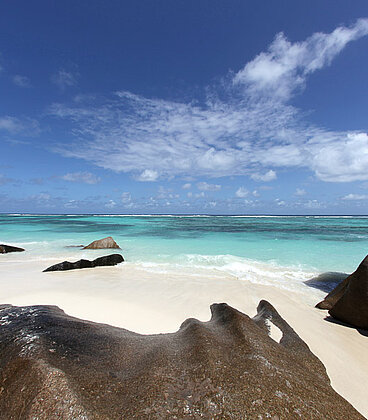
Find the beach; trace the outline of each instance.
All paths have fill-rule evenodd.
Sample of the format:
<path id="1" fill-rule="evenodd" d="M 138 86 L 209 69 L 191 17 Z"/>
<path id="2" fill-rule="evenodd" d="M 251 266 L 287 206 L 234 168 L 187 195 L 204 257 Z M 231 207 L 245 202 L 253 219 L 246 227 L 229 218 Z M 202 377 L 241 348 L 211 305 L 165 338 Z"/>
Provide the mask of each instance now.
<path id="1" fill-rule="evenodd" d="M 17 269 L 1 276 L 2 302 L 17 305 L 37 305 L 41 304 L 56 305 L 63 309 L 67 314 L 97 322 L 110 324 L 143 334 L 170 332 L 177 331 L 184 319 L 193 317 L 206 322 L 210 317 L 209 304 L 225 302 L 250 316 L 256 315 L 256 307 L 261 299 L 265 299 L 272 303 L 282 316 L 308 345 L 312 351 L 323 363 L 331 380 L 332 387 L 366 417 L 368 416 L 368 406 L 364 384 L 368 375 L 367 351 L 368 347 L 367 337 L 360 334 L 356 329 L 350 328 L 324 320 L 327 313 L 314 308 L 314 304 L 326 294 L 315 289 L 311 294 L 286 291 L 272 286 L 259 285 L 244 281 L 239 281 L 236 277 L 220 275 L 216 272 L 210 277 L 157 274 L 126 264 L 122 267 L 97 268 L 65 272 L 41 273 L 42 263 L 17 264 Z"/>
<path id="2" fill-rule="evenodd" d="M 90 251 L 56 246 L 47 253 L 40 243 L 27 245 L 32 250 L 21 253 L 1 255 L 1 274 L 0 279 L 1 303 L 16 305 L 57 305 L 68 314 L 79 318 L 112 325 L 142 334 L 153 334 L 177 331 L 186 318 L 196 318 L 202 321 L 210 320 L 210 304 L 225 302 L 251 317 L 255 315 L 257 306 L 261 298 L 269 301 L 305 342 L 325 366 L 333 388 L 367 418 L 368 404 L 364 384 L 368 376 L 368 341 L 366 336 L 354 329 L 326 320 L 327 311 L 316 310 L 313 306 L 327 294 L 323 291 L 306 285 L 302 282 L 319 273 L 316 269 L 305 267 L 294 272 L 292 268 L 270 262 L 244 260 L 244 266 L 239 270 L 240 257 L 227 257 L 227 265 L 199 264 L 200 257 L 192 256 L 189 264 L 178 266 L 177 262 L 147 260 L 143 261 L 129 261 L 129 242 L 118 237 L 122 250 L 118 250 L 126 258 L 125 262 L 114 267 L 102 267 L 62 272 L 41 272 L 46 268 L 67 258 L 72 261 L 81 258 L 90 258 L 113 253 L 117 250 L 107 250 Z M 19 245 L 25 242 L 15 241 Z"/>

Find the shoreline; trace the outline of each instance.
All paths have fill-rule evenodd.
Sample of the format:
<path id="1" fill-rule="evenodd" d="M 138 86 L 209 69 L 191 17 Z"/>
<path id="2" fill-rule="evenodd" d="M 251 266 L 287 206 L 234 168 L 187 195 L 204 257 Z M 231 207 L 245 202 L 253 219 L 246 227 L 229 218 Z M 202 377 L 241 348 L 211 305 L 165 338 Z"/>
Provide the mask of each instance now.
<path id="1" fill-rule="evenodd" d="M 314 305 L 327 293 L 309 287 L 299 290 L 291 291 L 271 285 L 262 285 L 239 279 L 232 275 L 220 272 L 207 273 L 196 276 L 174 273 L 154 273 L 132 264 L 123 263 L 120 267 L 102 267 L 62 272 L 46 273 L 41 272 L 45 265 L 45 261 L 17 263 L 16 267 L 9 261 L 10 265 L 0 281 L 1 293 L 0 303 L 21 306 L 46 304 L 58 306 L 68 314 L 79 318 L 120 327 L 142 334 L 153 334 L 177 331 L 184 320 L 188 318 L 196 318 L 202 321 L 210 320 L 210 304 L 224 302 L 251 317 L 255 315 L 257 306 L 261 299 L 268 300 L 308 345 L 313 353 L 322 361 L 331 380 L 332 387 L 366 417 L 368 417 L 368 403 L 365 390 L 361 386 L 368 376 L 368 365 L 366 356 L 368 348 L 368 339 L 356 330 L 324 320 L 328 312 L 315 309 Z"/>

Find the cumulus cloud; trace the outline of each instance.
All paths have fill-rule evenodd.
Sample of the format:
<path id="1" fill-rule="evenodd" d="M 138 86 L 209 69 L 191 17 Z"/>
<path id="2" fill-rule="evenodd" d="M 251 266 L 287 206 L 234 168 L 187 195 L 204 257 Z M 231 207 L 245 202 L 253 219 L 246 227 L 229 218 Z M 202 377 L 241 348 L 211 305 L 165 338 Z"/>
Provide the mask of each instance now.
<path id="1" fill-rule="evenodd" d="M 197 183 L 197 188 L 202 191 L 218 191 L 221 189 L 221 185 L 216 184 L 212 184 L 205 182 L 201 182 Z"/>
<path id="2" fill-rule="evenodd" d="M 319 179 L 326 181 L 345 182 L 363 180 L 368 180 L 368 137 L 367 133 L 349 133 L 339 141 L 336 137 L 321 139 L 316 144 L 310 143 L 309 148 L 313 150 L 312 155 L 311 164 Z"/>
<path id="3" fill-rule="evenodd" d="M 101 179 L 95 175 L 89 172 L 76 172 L 72 173 L 68 173 L 60 177 L 64 180 L 71 182 L 77 182 L 89 184 L 96 184 L 101 181 Z"/>
<path id="4" fill-rule="evenodd" d="M 182 188 L 185 189 L 190 189 L 191 187 L 191 183 L 186 183 L 184 184 L 183 184 Z"/>
<path id="5" fill-rule="evenodd" d="M 109 200 L 109 202 L 105 204 L 105 207 L 112 209 L 113 208 L 116 206 L 116 202 L 113 200 Z"/>
<path id="6" fill-rule="evenodd" d="M 242 187 L 238 187 L 240 188 L 236 191 L 236 194 L 235 192 L 236 197 L 242 198 L 246 197 L 249 193 L 249 192 L 246 188 Z"/>
<path id="7" fill-rule="evenodd" d="M 149 169 L 145 169 L 142 173 L 137 176 L 136 178 L 138 181 L 147 182 L 153 182 L 157 180 L 159 176 L 158 172 L 154 170 Z"/>
<path id="8" fill-rule="evenodd" d="M 364 194 L 356 194 L 350 193 L 343 197 L 342 196 L 342 200 L 347 200 L 351 201 L 356 200 L 366 200 L 368 199 L 368 195 Z"/>
<path id="9" fill-rule="evenodd" d="M 71 72 L 69 72 L 63 69 L 60 69 L 60 70 L 51 76 L 51 81 L 58 86 L 60 90 L 64 91 L 67 87 L 75 86 L 77 83 L 77 76 Z"/>
<path id="10" fill-rule="evenodd" d="M 251 175 L 251 178 L 256 181 L 268 182 L 276 179 L 277 177 L 276 171 L 270 170 L 263 174 L 255 173 Z"/>
<path id="11" fill-rule="evenodd" d="M 50 110 L 51 115 L 67 120 L 73 125 L 72 133 L 76 140 L 66 148 L 64 144 L 53 149 L 65 156 L 84 159 L 101 167 L 119 172 L 131 173 L 139 181 L 150 181 L 177 176 L 203 177 L 212 178 L 227 176 L 247 175 L 258 181 L 269 182 L 276 178 L 276 168 L 308 168 L 321 180 L 328 182 L 345 182 L 368 179 L 368 146 L 367 133 L 360 131 L 335 132 L 308 124 L 299 110 L 290 104 L 288 100 L 303 88 L 310 74 L 330 64 L 348 43 L 368 34 L 368 19 L 361 19 L 349 27 L 340 26 L 330 33 L 315 33 L 304 41 L 294 42 L 287 40 L 284 34 L 278 34 L 267 50 L 256 57 L 235 74 L 227 85 L 220 88 L 213 87 L 205 102 L 182 103 L 153 98 L 147 98 L 124 91 L 116 92 L 114 96 L 103 101 L 75 102 L 71 105 L 54 104 Z"/>

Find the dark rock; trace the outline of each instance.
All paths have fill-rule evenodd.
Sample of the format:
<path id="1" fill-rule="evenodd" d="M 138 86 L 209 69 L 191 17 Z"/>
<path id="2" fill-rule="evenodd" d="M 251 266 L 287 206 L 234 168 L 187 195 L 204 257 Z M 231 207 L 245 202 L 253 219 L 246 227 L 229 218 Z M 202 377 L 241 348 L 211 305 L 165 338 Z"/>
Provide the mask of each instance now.
<path id="1" fill-rule="evenodd" d="M 112 249 L 110 248 L 116 249 L 120 249 L 120 248 L 117 243 L 116 243 L 112 237 L 107 237 L 102 239 L 94 241 L 88 245 L 83 248 L 84 249 Z"/>
<path id="2" fill-rule="evenodd" d="M 67 245 L 69 246 L 65 246 L 65 248 L 82 248 L 85 246 L 83 245 Z"/>
<path id="3" fill-rule="evenodd" d="M 83 259 L 77 261 L 73 263 L 68 261 L 62 262 L 49 267 L 42 272 L 57 271 L 63 271 L 76 269 L 91 268 L 101 266 L 113 266 L 118 264 L 124 261 L 123 255 L 117 254 L 112 254 L 106 256 L 100 257 L 92 261 Z"/>
<path id="4" fill-rule="evenodd" d="M 307 286 L 321 290 L 328 293 L 332 291 L 338 284 L 347 278 L 350 274 L 339 272 L 325 272 L 304 282 Z"/>
<path id="5" fill-rule="evenodd" d="M 4 307 L 0 312 L 0 370 L 1 374 L 0 419 L 44 420 L 53 419 L 67 420 L 76 419 L 214 419 L 319 419 L 350 420 L 364 419 L 352 406 L 333 390 L 323 364 L 268 302 L 261 301 L 257 316 L 253 319 L 225 304 L 211 305 L 212 318 L 207 323 L 192 319 L 185 320 L 178 332 L 169 334 L 141 335 L 123 329 L 73 318 L 55 306 Z M 271 321 L 284 332 L 279 344 L 268 336 L 267 326 Z"/>
<path id="6" fill-rule="evenodd" d="M 331 316 L 343 322 L 351 325 L 357 328 L 368 329 L 368 256 L 366 256 L 357 269 L 357 270 L 340 283 L 337 287 L 328 294 L 323 301 L 320 302 L 315 306 L 320 309 L 328 309 Z"/>
<path id="7" fill-rule="evenodd" d="M 113 266 L 118 264 L 124 261 L 123 255 L 119 254 L 110 254 L 112 255 L 103 256 L 96 259 L 92 261 L 94 267 L 101 266 Z"/>
<path id="8" fill-rule="evenodd" d="M 26 250 L 24 249 L 19 247 L 9 246 L 11 245 L 0 244 L 0 253 L 20 252 L 22 252 Z"/>

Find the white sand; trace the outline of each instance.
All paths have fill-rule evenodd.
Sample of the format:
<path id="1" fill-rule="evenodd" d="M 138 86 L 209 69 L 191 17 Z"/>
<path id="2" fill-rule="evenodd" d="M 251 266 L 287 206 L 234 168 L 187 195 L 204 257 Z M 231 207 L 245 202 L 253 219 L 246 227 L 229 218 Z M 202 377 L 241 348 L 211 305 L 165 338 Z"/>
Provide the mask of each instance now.
<path id="1" fill-rule="evenodd" d="M 357 330 L 325 321 L 327 312 L 315 309 L 314 304 L 321 300 L 325 293 L 306 287 L 296 293 L 270 286 L 255 284 L 215 271 L 209 275 L 188 276 L 187 274 L 166 274 L 152 273 L 127 263 L 114 267 L 88 269 L 65 272 L 42 273 L 42 269 L 58 261 L 21 262 L 22 257 L 11 257 L 0 260 L 0 303 L 9 303 L 15 305 L 55 304 L 71 315 L 88 320 L 106 323 L 142 333 L 174 332 L 186 318 L 192 317 L 205 321 L 210 318 L 209 305 L 216 302 L 225 302 L 250 316 L 254 316 L 260 299 L 265 299 L 272 303 L 282 316 L 296 331 L 325 365 L 333 387 L 359 411 L 368 418 L 368 402 L 366 386 L 368 382 L 368 337 L 361 335 Z"/>

